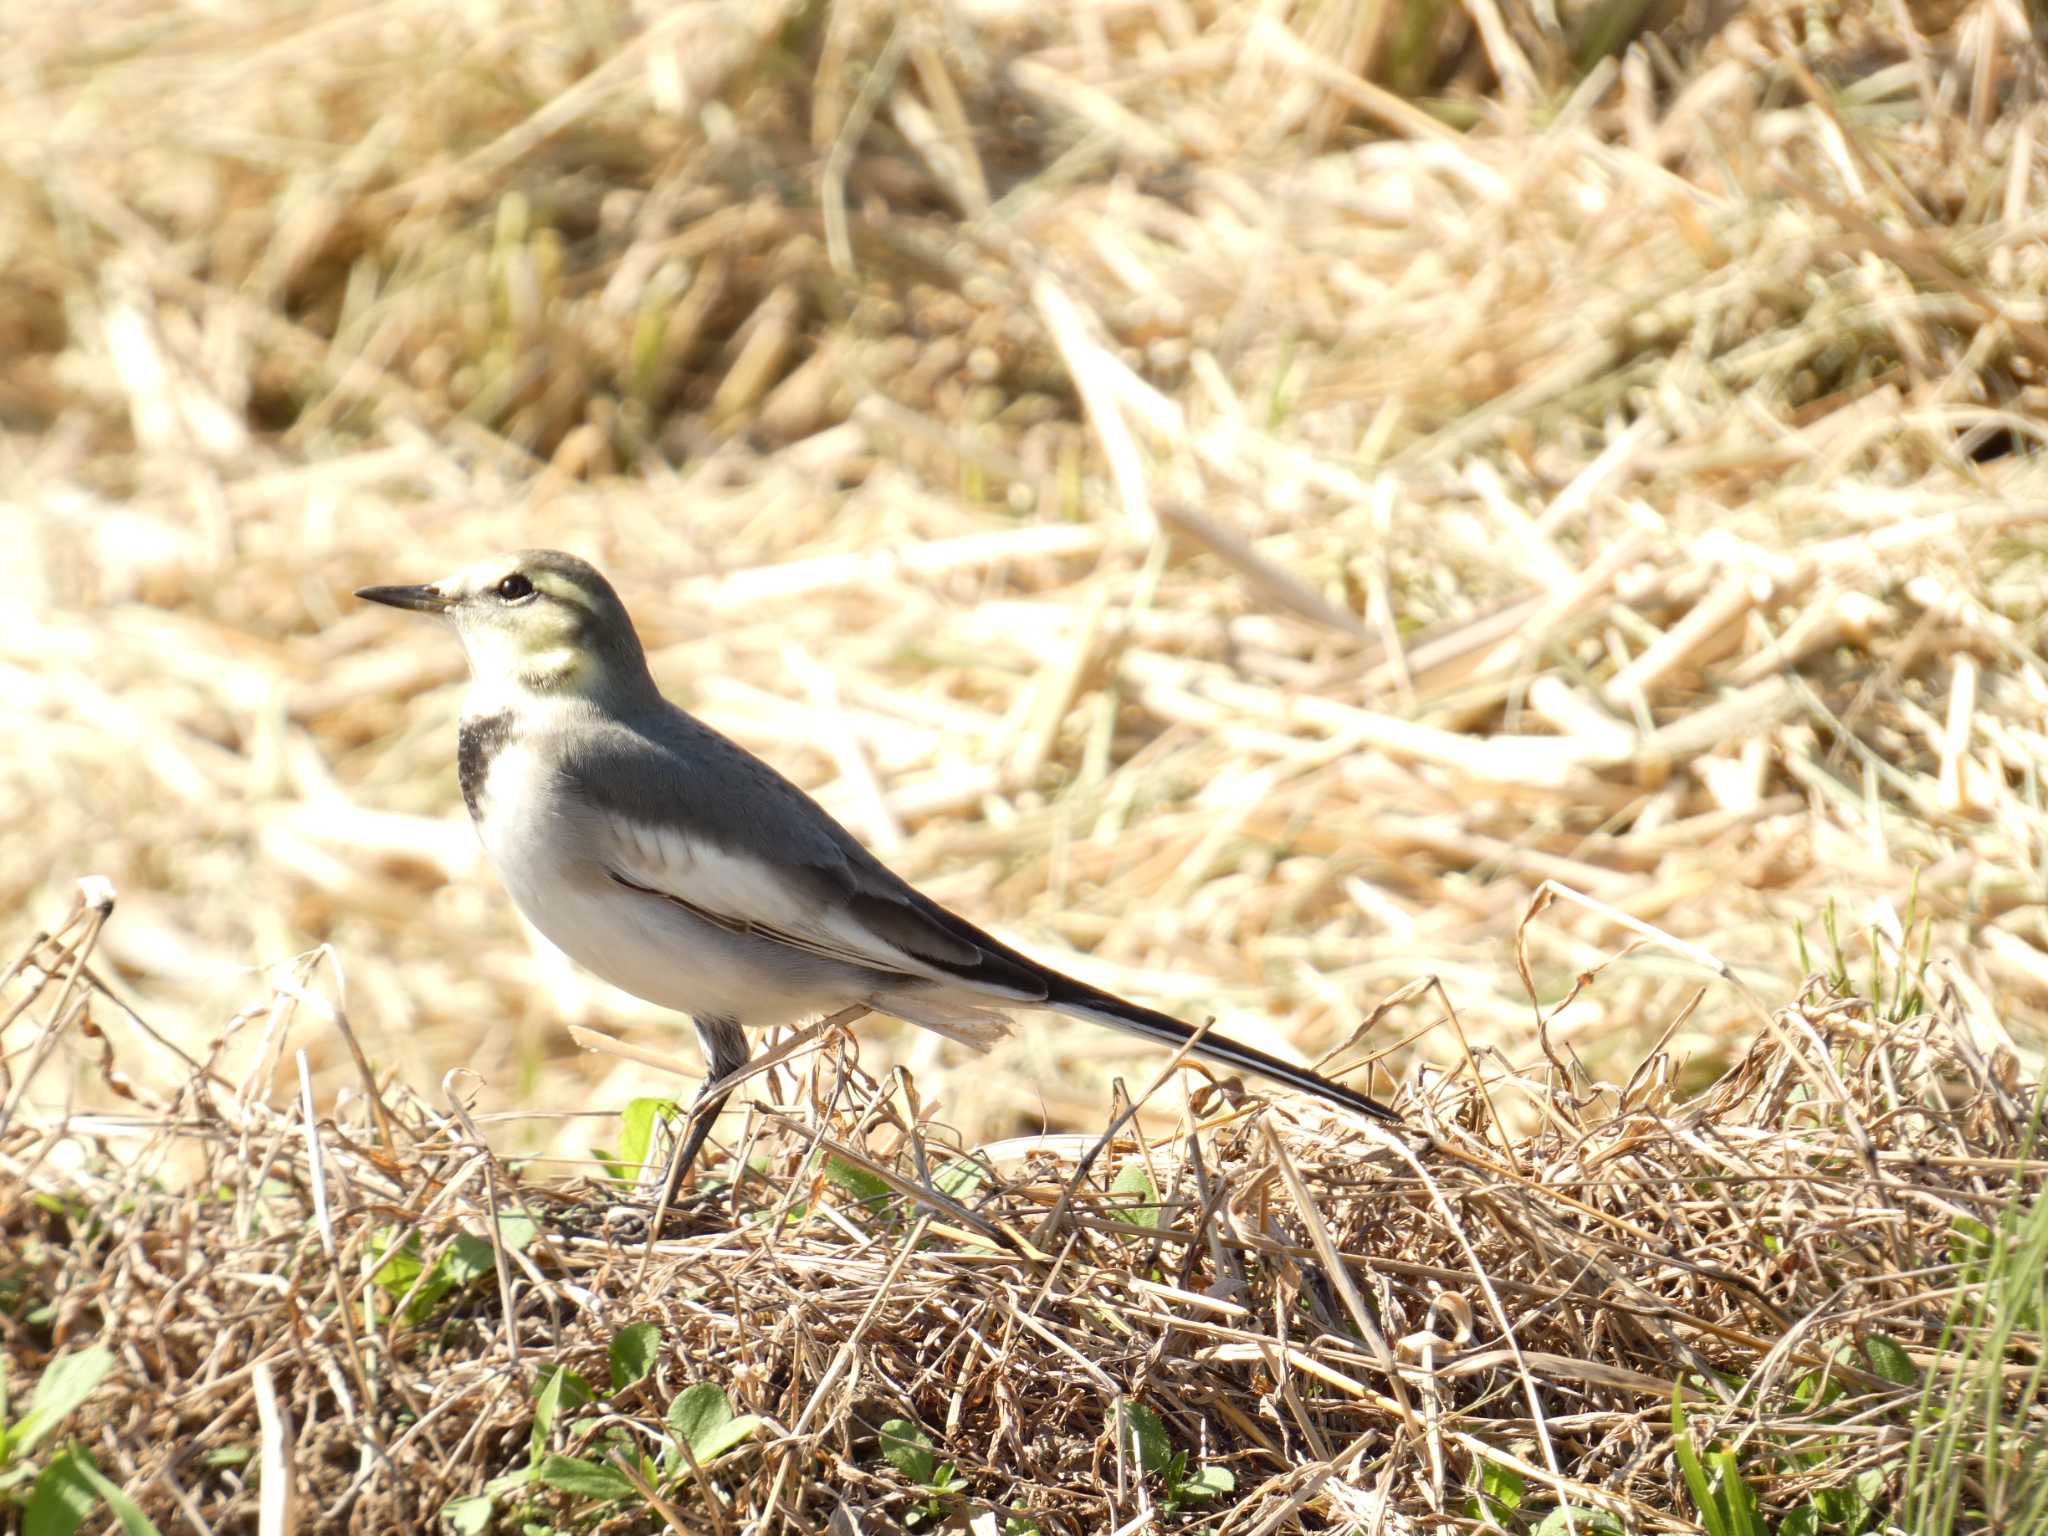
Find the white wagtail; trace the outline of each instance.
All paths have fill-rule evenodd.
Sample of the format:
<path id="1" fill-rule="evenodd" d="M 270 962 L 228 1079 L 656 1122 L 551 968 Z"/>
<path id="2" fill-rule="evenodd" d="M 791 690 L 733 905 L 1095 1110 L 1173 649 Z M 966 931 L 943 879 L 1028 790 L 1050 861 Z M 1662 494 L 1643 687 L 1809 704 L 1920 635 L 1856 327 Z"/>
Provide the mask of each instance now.
<path id="1" fill-rule="evenodd" d="M 366 587 L 358 598 L 445 617 L 465 648 L 473 677 L 459 731 L 459 785 L 480 837 L 519 909 L 555 946 L 614 986 L 692 1017 L 709 1067 L 667 1187 L 675 1189 L 751 1052 L 745 1033 L 860 1004 L 983 1049 L 1006 1032 L 1009 1009 L 1037 1006 L 1134 1033 L 1297 1088 L 1344 1109 L 1398 1124 L 1401 1118 L 1374 1099 L 1265 1053 L 1119 998 L 1033 961 L 923 895 L 882 865 L 817 803 L 769 765 L 666 700 L 656 688 L 630 617 L 608 581 L 587 562 L 557 551 L 526 551 L 477 564 L 432 585 Z"/>

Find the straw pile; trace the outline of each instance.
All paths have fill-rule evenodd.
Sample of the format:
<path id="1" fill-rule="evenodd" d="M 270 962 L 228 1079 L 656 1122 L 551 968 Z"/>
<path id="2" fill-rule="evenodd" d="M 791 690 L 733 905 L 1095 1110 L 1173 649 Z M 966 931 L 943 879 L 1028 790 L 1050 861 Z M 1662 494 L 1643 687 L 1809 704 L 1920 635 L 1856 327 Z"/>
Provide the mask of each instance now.
<path id="1" fill-rule="evenodd" d="M 121 894 L 94 961 L 125 1005 L 90 1039 L 47 997 L 6 1024 L 8 1238 L 43 1222 L 37 1286 L 105 1264 L 130 1386 L 247 1442 L 247 1374 L 274 1329 L 307 1492 L 367 1523 L 468 1487 L 532 1403 L 498 1354 L 534 1320 L 466 1293 L 448 1380 L 396 1336 L 313 1386 L 338 1338 L 264 1309 L 358 1278 L 372 1223 L 477 1229 L 476 1144 L 441 1088 L 449 1069 L 497 1151 L 547 1157 L 494 1180 L 548 1218 L 527 1279 L 573 1353 L 651 1297 L 569 1238 L 628 1099 L 687 1087 L 619 1051 L 579 1048 L 565 1021 L 666 1051 L 675 1022 L 592 985 L 523 933 L 478 857 L 452 782 L 455 647 L 344 597 L 363 582 L 430 579 L 497 547 L 568 546 L 613 573 L 674 696 L 793 775 L 930 893 L 1062 968 L 1258 1044 L 1392 1083 L 1463 1137 L 1486 1166 L 1583 1180 L 1566 1128 L 1667 1112 L 1720 1071 L 1819 1072 L 1823 1046 L 1797 1031 L 1744 1055 L 1763 1020 L 1792 1005 L 1894 1075 L 1815 1088 L 1822 1117 L 1779 1124 L 1768 1095 L 1708 1100 L 1811 1220 L 1891 1186 L 1822 1155 L 1852 1122 L 1903 1157 L 1935 1122 L 1876 1110 L 1939 1079 L 1970 1104 L 2048 1034 L 2041 604 L 2048 116 L 2021 6 L 1368 4 L 942 5 L 257 3 L 220 10 L 118 0 L 11 15 L 0 70 L 0 903 L 20 944 L 98 873 Z M 986 1498 L 1107 1524 L 1068 1473 L 1102 1448 L 1103 1381 L 1063 1419 L 1076 1361 L 927 1292 L 981 1271 L 1052 1305 L 1087 1273 L 1161 1279 L 1110 1357 L 1056 1331 L 1120 1392 L 1159 1406 L 1193 1461 L 1235 1467 L 1249 1530 L 1300 1493 L 1304 1520 L 1341 1513 L 1321 1474 L 1363 1436 L 1461 1414 L 1637 1414 L 1581 1474 L 1608 1498 L 1655 1503 L 1654 1402 L 1528 1363 L 1386 1409 L 1348 1303 L 1300 1252 L 1313 1208 L 1342 1247 L 1501 1283 L 1472 1328 L 1668 1380 L 1772 1334 L 1732 1252 L 1684 1298 L 1683 1348 L 1556 1299 L 1557 1200 L 1460 1164 L 1427 1165 L 1475 1247 L 1452 1256 L 1414 1168 L 1334 1125 L 1275 1114 L 1203 1133 L 1200 1178 L 1178 1140 L 1151 1154 L 1185 1240 L 1100 1233 L 1105 1197 L 1081 1188 L 1043 1250 L 981 1259 L 838 1210 L 782 1121 L 728 1120 L 723 1143 L 760 1131 L 766 1189 L 815 1209 L 781 1237 L 699 1213 L 693 1241 L 763 1289 L 661 1310 L 666 1343 L 771 1371 L 721 1380 L 779 1426 L 727 1491 L 804 1529 L 825 1495 L 882 1501 L 868 1442 L 810 1440 L 864 1393 L 918 1415 Z M 799 1060 L 814 1123 L 904 1178 L 913 1152 L 845 1119 L 862 1083 L 894 1084 L 896 1117 L 971 1147 L 1048 1128 L 1098 1135 L 1118 1082 L 1147 1083 L 1160 1063 L 1108 1033 L 1030 1020 L 987 1061 L 872 1019 L 851 1059 Z M 306 1113 L 259 972 L 349 1022 L 300 1032 L 313 1115 L 338 1172 L 327 1270 L 275 1245 L 311 1196 Z M 1578 1195 L 1687 1246 L 1738 1241 L 1670 1191 L 1728 1148 L 1697 1136 Z M 848 1299 L 794 1343 L 749 1310 L 875 1263 L 869 1334 L 820 1393 Z M 1937 955 L 1943 1007 L 1915 1023 L 1811 992 L 1809 959 L 1890 976 Z M 162 1319 L 141 1268 L 160 1230 L 180 1235 L 229 1331 L 202 1367 L 157 1334 L 202 1294 L 180 1266 Z M 1005 1164 L 979 1196 L 1028 1239 L 1056 1176 Z M 1351 1339 L 1301 1378 L 1261 1330 L 1306 1325 L 1267 1286 Z M 1646 1251 L 1587 1272 L 1632 1308 L 1682 1283 Z M 96 1238 L 34 1201 L 97 1201 L 117 1185 L 142 1203 Z M 408 1393 L 477 1428 L 466 1447 L 377 1416 Z M 1369 1269 L 1389 1337 L 1428 1328 L 1401 1270 Z M 1441 1468 L 1378 1493 L 1418 1517 L 1462 1475 L 1445 1427 Z M 1996 1115 L 1958 1130 L 1953 1180 L 2010 1150 Z M 1209 1398 L 1160 1396 L 1152 1352 L 1180 1368 L 1210 1350 Z M 1646 1100 L 1566 1110 L 1663 1051 Z M 957 1411 L 930 1393 L 995 1359 L 1018 1365 Z M 1814 1304 L 1789 1260 L 1764 1300 L 1795 1322 Z M 141 1476 L 140 1410 L 94 1443 Z M 1239 1267 L 1248 1315 L 1186 1302 Z M 1558 1431 L 1528 1462 L 1555 1481 L 1584 1449 Z M 9 1314 L 9 1347 L 39 1361 L 54 1341 Z M 207 1205 L 157 1206 L 219 1183 L 249 1228 Z M 395 1461 L 375 1476 L 352 1459 L 364 1425 Z M 1170 1092 L 1123 1134 L 1174 1131 Z M 181 1461 L 145 1494 L 204 1483 Z M 1523 921 L 1546 881 L 1577 894 Z M 139 1113 L 118 1138 L 78 1114 Z M 144 1101 L 123 1111 L 103 1050 Z M 1063 1299 L 1060 1328 L 1110 1327 Z"/>
<path id="2" fill-rule="evenodd" d="M 1097 17 L 991 4 L 924 15 L 682 7 L 643 25 L 620 12 L 406 6 L 164 14 L 96 5 L 90 45 L 54 6 L 20 23 L 1 109 L 1 541 L 14 584 L 0 624 L 0 681 L 18 751 L 0 756 L 0 909 L 51 919 L 79 874 L 106 874 L 124 898 L 105 953 L 161 1028 L 194 1043 L 242 999 L 244 969 L 334 944 L 367 1053 L 417 1084 L 472 1064 L 499 1110 L 623 1104 L 635 1075 L 574 1050 L 564 1019 L 651 1038 L 674 1027 L 531 947 L 478 860 L 453 787 L 454 646 L 344 595 L 361 582 L 429 579 L 497 547 L 566 545 L 613 572 L 674 695 L 805 783 L 911 879 L 1049 961 L 1276 1049 L 1331 1050 L 1375 1002 L 1424 973 L 1444 979 L 1476 1040 L 1524 1053 L 1528 1014 L 1503 939 L 1536 884 L 1550 877 L 1698 945 L 1782 1004 L 1801 979 L 1793 936 L 1829 903 L 1898 937 L 1912 892 L 1984 1016 L 2037 1043 L 2048 1015 L 2048 930 L 2038 904 L 2041 584 L 2042 112 L 2003 5 L 1910 37 L 1855 12 L 1750 10 L 1649 36 L 1580 77 L 1534 32 L 1446 15 L 1396 48 L 1371 43 L 1372 16 L 1247 5 Z M 1150 1070 L 1126 1041 L 1034 1023 L 954 1094 L 955 1051 L 877 1024 L 872 1048 L 914 1068 L 969 1138 L 1096 1124 L 1114 1074 Z M 1585 999 L 1566 1043 L 1621 1071 L 1681 1004 L 1693 972 L 1642 965 Z M 1540 990 L 1553 997 L 1618 930 L 1574 908 L 1532 938 Z M 1674 1043 L 1708 1055 L 1745 1008 L 1717 991 Z M 580 1153 L 588 1138 L 535 1124 L 515 1144 Z"/>

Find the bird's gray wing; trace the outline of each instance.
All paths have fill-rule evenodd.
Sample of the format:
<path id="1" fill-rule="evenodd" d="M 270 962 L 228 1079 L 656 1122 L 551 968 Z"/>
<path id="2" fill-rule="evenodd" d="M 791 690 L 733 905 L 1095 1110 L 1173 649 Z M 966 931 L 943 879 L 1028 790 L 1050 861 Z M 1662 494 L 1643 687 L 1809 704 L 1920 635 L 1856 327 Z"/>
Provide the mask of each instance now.
<path id="1" fill-rule="evenodd" d="M 768 765 L 677 709 L 580 732 L 556 765 L 566 802 L 592 821 L 586 829 L 610 878 L 629 888 L 667 901 L 716 926 L 888 976 L 948 983 L 1007 1000 L 1038 1003 L 1048 996 L 1048 973 L 925 897 L 880 864 L 808 796 Z"/>

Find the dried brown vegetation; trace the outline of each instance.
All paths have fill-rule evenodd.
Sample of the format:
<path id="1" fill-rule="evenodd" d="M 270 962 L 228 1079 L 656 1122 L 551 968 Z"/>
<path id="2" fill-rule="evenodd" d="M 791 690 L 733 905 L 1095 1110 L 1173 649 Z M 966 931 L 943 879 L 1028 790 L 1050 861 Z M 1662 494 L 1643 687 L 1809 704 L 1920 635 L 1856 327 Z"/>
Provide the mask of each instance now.
<path id="1" fill-rule="evenodd" d="M 1116 1480 L 1104 1416 L 1122 1394 L 1160 1407 L 1182 1448 L 1236 1470 L 1232 1531 L 1462 1516 L 1479 1440 L 1652 1525 L 1671 1501 L 1650 1378 L 1757 1373 L 1738 1412 L 1783 1425 L 1785 1383 L 1853 1335 L 1867 1292 L 1917 1349 L 1940 1307 L 1898 1275 L 1942 1255 L 1900 1179 L 1980 1211 L 2048 1022 L 2042 790 L 2048 129 L 2030 15 L 2021 6 L 1106 5 L 249 5 L 208 10 L 117 0 L 27 8 L 0 27 L 0 719 L 0 904 L 23 934 L 96 871 L 121 892 L 94 959 L 137 1020 L 98 1007 L 104 1046 L 43 985 L 65 969 L 47 952 L 1 1003 L 0 1225 L 69 1339 L 103 1327 L 122 1344 L 125 1399 L 92 1422 L 103 1461 L 193 1529 L 252 1528 L 247 1481 L 164 1448 L 253 1444 L 250 1367 L 269 1358 L 296 1416 L 307 1504 L 379 1530 L 498 1469 L 532 1399 L 508 1352 L 593 1351 L 622 1319 L 660 1317 L 671 1382 L 715 1375 L 777 1427 L 723 1483 L 734 1519 L 808 1530 L 834 1502 L 903 1511 L 862 1415 L 914 1412 L 989 1499 L 1087 1530 L 1131 1519 L 1158 1490 Z M 526 543 L 571 546 L 612 571 L 678 698 L 806 783 L 911 879 L 1062 967 L 1275 1049 L 1339 1052 L 1384 997 L 1369 1046 L 1424 1120 L 1479 1161 L 1410 1164 L 1348 1127 L 1199 1105 L 1201 1166 L 1179 1138 L 1150 1144 L 1175 1235 L 1117 1233 L 1097 1183 L 1036 1243 L 1056 1174 L 1012 1159 L 980 1194 L 990 1251 L 914 1200 L 883 1221 L 816 1190 L 800 1130 L 754 1111 L 765 1173 L 637 1275 L 595 1220 L 588 1156 L 632 1094 L 679 1086 L 624 1055 L 575 1048 L 565 1018 L 662 1046 L 667 1024 L 530 947 L 478 859 L 452 787 L 456 649 L 342 596 Z M 799 1065 L 820 1126 L 899 1178 L 920 1178 L 907 1127 L 971 1147 L 1045 1126 L 1099 1134 L 1114 1087 L 1158 1068 L 1117 1037 L 1033 1020 L 986 1062 L 869 1020 L 858 1055 Z M 349 1345 L 316 1298 L 362 1294 L 365 1245 L 396 1224 L 445 1240 L 497 1198 L 546 1217 L 514 1324 L 479 1290 L 435 1349 L 386 1323 Z M 1929 947 L 1940 1006 L 1904 1019 L 1810 989 L 1794 938 L 1836 902 L 1861 976 Z M 282 1011 L 239 1014 L 268 965 L 345 1008 L 375 1090 L 337 1028 L 297 1026 L 319 1133 L 309 1139 Z M 1447 1341 L 1393 1386 L 1311 1230 L 1317 1220 L 1353 1265 L 1366 1321 Z M 439 1084 L 455 1065 L 496 1147 L 555 1158 L 493 1177 Z M 335 1169 L 331 1249 L 301 1241 L 316 1143 Z M 1766 1259 L 1751 1212 L 1766 1205 L 1825 1255 Z M 10 1318 L 17 1389 L 54 1338 Z M 786 1198 L 811 1209 L 789 1232 L 731 1219 Z M 1556 1007 L 1578 976 L 1651 929 L 1657 938 Z M 1028 1294 L 1049 1334 L 984 1326 Z M 1591 897 L 1521 919 L 1545 880 Z M 115 1104 L 103 1048 L 142 1102 Z"/>
<path id="2" fill-rule="evenodd" d="M 1963 1389 L 1951 1322 L 1960 1252 L 2042 1179 L 2031 1157 L 2037 1106 L 2003 1054 L 1985 1055 L 1953 996 L 1877 1006 L 1818 981 L 1703 1093 L 1678 1094 L 1661 1053 L 1620 1087 L 1592 1083 L 1563 1065 L 1434 1081 L 1404 1097 L 1413 1132 L 1399 1137 L 1206 1089 L 1184 1100 L 1181 1130 L 1148 1142 L 1110 1133 L 970 1151 L 938 1142 L 912 1079 L 865 1074 L 836 1037 L 789 1064 L 800 1112 L 757 1110 L 742 1139 L 743 1181 L 722 1185 L 651 1246 L 629 1188 L 496 1161 L 466 1109 L 374 1081 L 317 1112 L 303 1064 L 307 1048 L 346 1026 L 314 965 L 239 1025 L 263 1040 L 255 1070 L 236 1081 L 197 1061 L 157 1110 L 0 1126 L 0 1159 L 32 1176 L 0 1186 L 12 1295 L 57 1298 L 39 1323 L 58 1347 L 98 1336 L 122 1342 L 120 1373 L 96 1398 L 84 1438 L 148 1507 L 201 1529 L 252 1529 L 254 1466 L 289 1468 L 305 1529 L 410 1530 L 540 1456 L 531 1446 L 537 1368 L 568 1367 L 602 1397 L 561 1411 L 553 1435 L 587 1463 L 661 1444 L 664 1405 L 700 1381 L 764 1421 L 745 1448 L 603 1518 L 603 1530 L 878 1530 L 924 1509 L 954 1523 L 1028 1517 L 1041 1532 L 1128 1529 L 1149 1512 L 1172 1523 L 1174 1478 L 1146 1468 L 1122 1424 L 1139 1415 L 1224 1488 L 1194 1507 L 1232 1528 L 1427 1528 L 1468 1516 L 1484 1476 L 1535 1511 L 1563 1503 L 1647 1530 L 1688 1528 L 1668 1404 L 1682 1384 L 1706 1433 L 1743 1439 L 1745 1472 L 1774 1518 L 1882 1468 L 1884 1498 L 1897 1497 L 1923 1371 Z M 106 910 L 81 908 L 66 929 L 21 958 L 8 1007 L 43 1021 L 29 1054 L 106 1013 L 88 964 Z M 893 1471 L 882 1437 L 892 1419 L 919 1425 L 951 1473 L 936 1494 Z M 605 1503 L 570 1486 L 556 1461 L 550 1486 L 500 1491 L 496 1504 L 569 1526 Z M 659 1339 L 650 1369 L 607 1395 L 612 1339 L 651 1324 Z M 1503 1140 L 1500 1099 L 1538 1106 L 1542 1130 Z M 279 1380 L 284 1411 L 259 1429 L 257 1375 Z M 476 1255 L 437 1292 L 437 1264 L 465 1242 Z M 2018 1402 L 2015 1432 L 2039 1435 L 2048 1403 Z"/>

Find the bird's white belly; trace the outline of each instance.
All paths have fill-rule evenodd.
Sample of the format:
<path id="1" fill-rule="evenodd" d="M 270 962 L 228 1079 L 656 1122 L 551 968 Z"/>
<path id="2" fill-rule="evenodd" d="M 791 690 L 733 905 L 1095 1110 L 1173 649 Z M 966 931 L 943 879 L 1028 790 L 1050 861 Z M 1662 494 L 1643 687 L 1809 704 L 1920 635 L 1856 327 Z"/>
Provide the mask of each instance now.
<path id="1" fill-rule="evenodd" d="M 547 804 L 542 772 L 530 750 L 514 742 L 501 751 L 491 765 L 482 800 L 479 834 L 509 894 L 532 925 L 561 951 L 605 981 L 649 1002 L 695 1016 L 726 1019 L 758 1029 L 822 1013 L 849 1001 L 799 955 L 788 965 L 765 963 L 758 944 L 709 926 L 671 903 L 616 883 L 580 842 L 581 823 L 572 808 Z"/>

